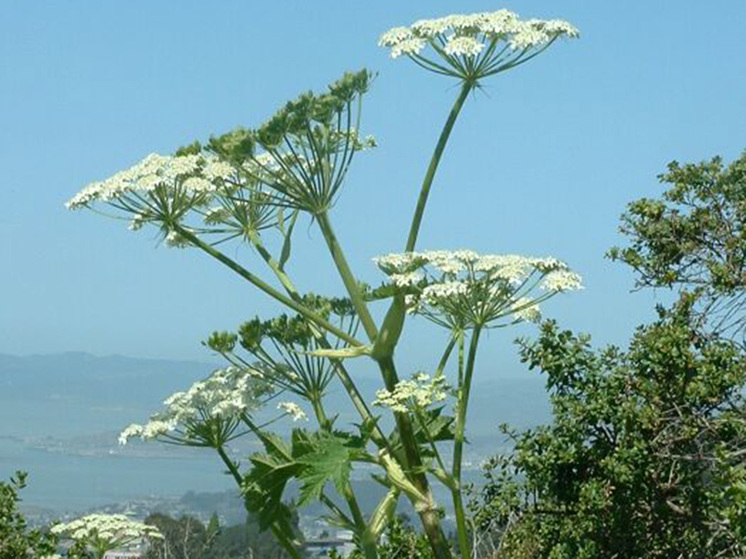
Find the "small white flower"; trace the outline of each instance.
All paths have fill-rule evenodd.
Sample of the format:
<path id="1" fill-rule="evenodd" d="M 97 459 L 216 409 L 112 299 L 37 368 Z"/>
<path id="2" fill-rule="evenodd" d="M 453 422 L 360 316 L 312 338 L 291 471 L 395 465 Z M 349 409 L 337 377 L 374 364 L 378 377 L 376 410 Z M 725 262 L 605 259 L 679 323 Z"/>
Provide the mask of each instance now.
<path id="1" fill-rule="evenodd" d="M 541 319 L 541 314 L 539 306 L 531 299 L 527 297 L 521 297 L 511 305 L 512 314 L 516 319 L 534 323 L 538 323 Z"/>
<path id="2" fill-rule="evenodd" d="M 415 375 L 409 380 L 402 380 L 397 383 L 393 391 L 383 389 L 376 392 L 376 398 L 372 405 L 390 408 L 393 412 L 405 413 L 413 407 L 425 409 L 435 403 L 445 400 L 448 395 L 448 388 L 445 377 L 441 376 L 431 380 L 429 375 L 420 373 Z"/>
<path id="3" fill-rule="evenodd" d="M 444 50 L 448 55 L 465 56 L 476 56 L 484 49 L 485 44 L 473 37 L 467 36 L 455 36 L 446 43 Z"/>
<path id="4" fill-rule="evenodd" d="M 237 418 L 254 407 L 257 401 L 257 394 L 266 389 L 262 382 L 262 373 L 251 368 L 240 368 L 231 366 L 216 371 L 204 380 L 195 382 L 188 390 L 174 393 L 164 401 L 164 410 L 151 416 L 150 420 L 144 425 L 132 424 L 121 433 L 119 439 L 120 444 L 124 444 L 131 438 L 138 437 L 144 440 L 152 440 L 179 430 L 189 430 L 189 426 L 200 424 L 206 419 L 217 418 L 229 421 Z"/>
<path id="5" fill-rule="evenodd" d="M 380 36 L 378 45 L 384 47 L 392 47 L 412 37 L 412 31 L 406 27 L 397 27 L 389 30 Z"/>
<path id="6" fill-rule="evenodd" d="M 383 34 L 378 45 L 390 49 L 391 58 L 397 58 L 403 55 L 418 55 L 428 57 L 421 52 L 430 44 L 436 56 L 441 57 L 446 65 L 452 69 L 452 75 L 464 77 L 465 67 L 447 58 L 451 56 L 476 57 L 488 57 L 478 67 L 488 69 L 492 73 L 504 63 L 506 68 L 515 66 L 524 56 L 527 60 L 530 54 L 560 36 L 574 38 L 578 36 L 578 30 L 570 24 L 562 20 L 521 20 L 514 12 L 504 10 L 467 14 L 455 14 L 439 18 L 418 20 L 408 27 L 395 27 Z M 430 69 L 440 73 L 450 73 L 445 70 L 441 67 L 425 65 Z M 502 43 L 510 48 L 493 47 L 498 43 Z"/>
<path id="7" fill-rule="evenodd" d="M 296 403 L 287 401 L 288 402 L 280 402 L 277 407 L 278 409 L 291 416 L 293 421 L 304 420 L 309 420 L 306 414 L 300 406 Z"/>
<path id="8" fill-rule="evenodd" d="M 419 38 L 413 37 L 400 42 L 392 47 L 390 56 L 395 59 L 403 55 L 415 55 L 420 53 L 426 45 L 426 41 Z"/>
<path id="9" fill-rule="evenodd" d="M 143 433 L 143 429 L 142 425 L 132 423 L 120 433 L 118 441 L 121 446 L 126 444 L 130 438 L 141 437 Z"/>
<path id="10" fill-rule="evenodd" d="M 91 514 L 66 523 L 60 523 L 53 526 L 49 532 L 85 545 L 95 541 L 97 548 L 107 551 L 130 544 L 143 539 L 162 539 L 163 537 L 159 530 L 153 526 L 133 520 L 122 514 Z"/>
<path id="11" fill-rule="evenodd" d="M 565 263 L 555 258 L 540 258 L 515 255 L 482 255 L 470 250 L 446 251 L 445 250 L 383 255 L 373 260 L 387 276 L 395 287 L 406 290 L 405 304 L 408 313 L 420 315 L 448 328 L 467 328 L 478 324 L 485 326 L 501 321 L 504 326 L 518 320 L 537 322 L 540 318 L 539 303 L 559 292 L 582 288 L 580 276 L 570 271 Z M 529 292 L 538 285 L 549 293 L 529 297 Z"/>
<path id="12" fill-rule="evenodd" d="M 582 280 L 581 276 L 579 274 L 565 270 L 558 270 L 550 273 L 545 277 L 541 285 L 542 289 L 549 291 L 567 291 L 583 289 Z"/>

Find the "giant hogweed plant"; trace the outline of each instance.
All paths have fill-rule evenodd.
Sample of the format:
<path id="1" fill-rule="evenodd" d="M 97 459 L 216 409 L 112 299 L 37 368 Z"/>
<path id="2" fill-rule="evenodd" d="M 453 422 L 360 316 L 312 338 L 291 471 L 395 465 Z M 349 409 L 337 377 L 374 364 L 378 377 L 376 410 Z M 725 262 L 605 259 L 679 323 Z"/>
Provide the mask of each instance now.
<path id="1" fill-rule="evenodd" d="M 233 332 L 216 332 L 204 343 L 225 358 L 227 367 L 164 401 L 165 408 L 144 425 L 132 425 L 122 433 L 121 443 L 133 437 L 215 449 L 243 492 L 247 509 L 257 514 L 291 556 L 300 557 L 299 544 L 289 522 L 291 511 L 283 496 L 292 478 L 300 485 L 300 505 L 316 499 L 328 508 L 331 520 L 353 531 L 367 559 L 377 557 L 377 541 L 401 497 L 412 501 L 435 558 L 471 557 L 471 537 L 462 499 L 462 472 L 468 407 L 479 343 L 485 330 L 537 319 L 541 303 L 558 293 L 581 288 L 580 277 L 558 259 L 503 255 L 481 255 L 471 251 L 417 251 L 417 239 L 439 162 L 464 102 L 486 79 L 529 61 L 562 37 L 577 38 L 577 30 L 562 20 L 522 20 L 507 9 L 499 12 L 447 16 L 389 30 L 379 40 L 394 58 L 407 58 L 424 69 L 456 80 L 461 87 L 425 173 L 403 252 L 376 257 L 384 282 L 371 290 L 350 267 L 330 216 L 356 153 L 375 147 L 374 139 L 361 136 L 361 106 L 372 80 L 368 70 L 346 74 L 323 93 L 303 93 L 255 129 L 239 128 L 180 149 L 172 156 L 154 155 L 104 181 L 92 183 L 69 201 L 68 208 L 106 209 L 130 221 L 130 228 L 156 227 L 167 245 L 199 249 L 246 280 L 256 289 L 287 307 L 286 314 L 267 320 L 255 317 Z M 336 298 L 307 294 L 288 270 L 295 227 L 304 218 L 319 228 L 346 293 Z M 429 373 L 402 379 L 393 356 L 406 321 L 423 318 L 450 332 L 447 344 Z M 370 515 L 361 510 L 350 480 L 352 470 L 361 463 L 378 471 L 373 475 L 388 491 Z M 348 372 L 347 359 L 364 359 L 381 373 L 382 386 L 374 402 L 365 402 Z M 339 382 L 360 416 L 356 425 L 338 425 L 327 394 L 330 383 Z M 452 495 L 458 539 L 453 549 L 442 528 L 443 507 L 433 499 L 432 483 L 443 484 Z M 246 436 L 256 437 L 265 447 L 242 467 L 226 450 L 231 441 Z M 233 241 L 250 245 L 266 266 L 266 273 L 243 266 L 223 248 Z M 270 430 L 273 424 L 284 419 L 304 422 L 287 440 Z M 267 407 L 276 410 L 275 418 L 260 424 L 255 411 Z M 379 420 L 390 412 L 394 428 L 387 431 Z"/>

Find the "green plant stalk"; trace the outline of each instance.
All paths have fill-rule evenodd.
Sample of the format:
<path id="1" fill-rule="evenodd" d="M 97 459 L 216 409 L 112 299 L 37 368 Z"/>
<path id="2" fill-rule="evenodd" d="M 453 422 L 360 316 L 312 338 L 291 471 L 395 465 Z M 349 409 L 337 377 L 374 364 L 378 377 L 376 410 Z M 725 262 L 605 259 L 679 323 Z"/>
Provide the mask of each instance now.
<path id="1" fill-rule="evenodd" d="M 344 285 L 348 293 L 362 324 L 371 343 L 375 343 L 376 338 L 378 334 L 378 329 L 370 313 L 364 300 L 358 283 L 350 268 L 343 251 L 335 235 L 329 219 L 328 215 L 325 211 L 319 213 L 315 216 Z"/>
<path id="2" fill-rule="evenodd" d="M 378 331 L 360 291 L 359 286 L 349 266 L 339 243 L 335 236 L 326 212 L 321 212 L 316 217 L 335 264 L 371 343 L 375 343 Z M 451 555 L 448 543 L 443 532 L 438 511 L 428 508 L 424 510 L 418 511 L 426 534 L 436 555 L 436 559 L 450 559 Z M 408 470 L 421 470 L 422 464 L 410 419 L 407 414 L 395 413 L 396 424 L 404 450 Z M 388 391 L 394 390 L 398 379 L 392 356 L 387 355 L 376 358 Z M 413 483 L 422 494 L 431 497 L 428 481 L 423 472 L 414 475 Z"/>
<path id="3" fill-rule="evenodd" d="M 456 486 L 452 493 L 454 508 L 456 517 L 459 546 L 462 556 L 466 558 L 471 557 L 471 549 L 468 534 L 461 490 L 461 480 L 463 453 L 463 448 L 465 440 L 465 426 L 472 379 L 481 330 L 481 326 L 475 326 L 472 334 L 465 368 L 462 381 L 459 387 L 458 396 L 458 405 L 454 446 L 452 473 Z"/>
<path id="4" fill-rule="evenodd" d="M 353 346 L 362 346 L 361 342 L 327 321 L 311 310 L 280 292 L 207 243 L 203 241 L 197 236 L 177 224 L 176 228 L 179 234 L 196 246 L 231 269 L 242 277 L 273 298 L 294 310 L 321 328 L 333 334 Z"/>
<path id="5" fill-rule="evenodd" d="M 302 559 L 302 557 L 291 540 L 285 535 L 274 522 L 271 528 L 275 537 L 293 559 Z M 243 482 L 243 479 L 236 465 L 227 455 L 223 447 L 219 445 L 216 450 L 236 482 L 240 490 Z"/>
<path id="6" fill-rule="evenodd" d="M 457 335 L 452 335 L 450 338 L 445 350 L 439 363 L 434 374 L 434 378 L 438 378 L 442 376 L 453 349 L 456 343 L 457 339 Z"/>
<path id="7" fill-rule="evenodd" d="M 405 251 L 410 252 L 414 250 L 416 245 L 418 235 L 431 187 L 441 158 L 452 130 L 464 103 L 469 94 L 475 85 L 473 81 L 463 81 L 460 92 L 454 104 L 442 130 L 422 184 L 415 211 L 411 224 Z"/>
<path id="8" fill-rule="evenodd" d="M 385 435 L 373 418 L 372 414 L 342 362 L 337 359 L 332 359 L 336 374 L 349 396 L 359 414 L 364 421 L 374 422 L 375 427 L 372 435 L 373 441 L 380 449 L 390 446 Z M 281 268 L 278 263 L 266 249 L 257 234 L 249 239 L 270 268 L 277 276 L 292 299 L 300 303 L 302 299 L 291 279 Z M 322 331 L 317 328 L 313 328 L 314 334 L 320 345 L 325 349 L 331 349 L 331 345 Z"/>
<path id="9" fill-rule="evenodd" d="M 251 243 L 265 262 L 266 262 L 282 285 L 285 290 L 287 291 L 296 302 L 300 302 L 298 298 L 292 297 L 292 293 L 296 292 L 294 286 L 289 277 L 282 269 L 278 261 L 276 261 L 263 244 L 257 232 L 251 232 L 248 236 Z"/>

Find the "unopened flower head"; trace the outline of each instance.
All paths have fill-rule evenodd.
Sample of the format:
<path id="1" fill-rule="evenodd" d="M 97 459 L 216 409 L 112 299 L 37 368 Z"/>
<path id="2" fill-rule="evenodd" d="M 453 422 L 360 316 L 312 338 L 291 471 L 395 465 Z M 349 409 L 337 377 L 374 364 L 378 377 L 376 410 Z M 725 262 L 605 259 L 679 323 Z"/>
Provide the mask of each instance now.
<path id="1" fill-rule="evenodd" d="M 389 49 L 392 58 L 408 56 L 427 69 L 437 73 L 475 80 L 509 69 L 525 61 L 545 48 L 559 37 L 576 38 L 579 34 L 575 27 L 563 20 L 542 20 L 536 19 L 522 20 L 513 12 L 503 9 L 498 11 L 444 16 L 440 18 L 419 20 L 407 27 L 394 27 L 380 36 L 379 45 Z"/>
<path id="2" fill-rule="evenodd" d="M 498 326 L 520 321 L 536 321 L 540 319 L 539 304 L 558 292 L 582 289 L 580 275 L 570 271 L 565 263 L 555 258 L 538 258 L 515 255 L 482 255 L 470 250 L 453 251 L 432 251 L 385 255 L 374 259 L 381 270 L 388 275 L 393 286 L 405 293 L 408 310 L 449 328 L 467 328 L 475 326 Z M 534 292 L 538 286 L 542 292 Z"/>
<path id="3" fill-rule="evenodd" d="M 65 538 L 106 551 L 130 544 L 145 539 L 161 539 L 163 536 L 157 528 L 131 519 L 123 514 L 91 514 L 66 523 L 55 524 L 50 531 Z"/>
<path id="4" fill-rule="evenodd" d="M 277 407 L 280 410 L 285 414 L 290 415 L 293 421 L 308 420 L 307 414 L 304 411 L 299 405 L 293 402 L 288 401 L 284 402 L 280 402 Z"/>
<path id="5" fill-rule="evenodd" d="M 416 374 L 409 380 L 398 381 L 393 391 L 383 389 L 376 392 L 376 398 L 373 403 L 374 405 L 388 408 L 395 412 L 406 413 L 413 408 L 426 409 L 436 403 L 441 402 L 447 398 L 449 391 L 445 377 L 439 376 L 431 379 L 428 374 Z"/>
<path id="6" fill-rule="evenodd" d="M 144 425 L 132 424 L 122 431 L 118 442 L 123 445 L 131 438 L 138 437 L 144 440 L 152 440 L 162 436 L 176 435 L 187 439 L 196 435 L 203 423 L 212 419 L 228 423 L 235 422 L 241 415 L 254 409 L 257 405 L 258 397 L 267 391 L 267 386 L 260 371 L 253 369 L 230 367 L 216 371 L 206 379 L 195 383 L 185 392 L 177 392 L 164 401 L 165 410 L 151 416 L 150 421 Z"/>

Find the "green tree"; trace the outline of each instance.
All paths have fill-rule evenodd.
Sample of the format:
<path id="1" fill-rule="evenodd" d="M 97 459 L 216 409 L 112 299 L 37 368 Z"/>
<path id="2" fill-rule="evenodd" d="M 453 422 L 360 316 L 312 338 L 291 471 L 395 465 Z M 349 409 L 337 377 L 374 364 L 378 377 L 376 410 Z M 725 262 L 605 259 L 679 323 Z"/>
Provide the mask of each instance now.
<path id="1" fill-rule="evenodd" d="M 0 559 L 34 559 L 53 554 L 56 548 L 57 540 L 54 535 L 40 529 L 29 529 L 25 518 L 18 509 L 18 503 L 20 502 L 19 491 L 26 487 L 27 473 L 19 471 L 9 479 L 9 483 L 0 482 Z"/>
<path id="2" fill-rule="evenodd" d="M 746 254 L 746 155 L 725 168 L 719 158 L 697 165 L 672 163 L 660 180 L 673 185 L 660 200 L 643 199 L 632 203 L 622 218 L 622 231 L 629 236 L 630 247 L 613 249 L 609 255 L 630 265 L 639 273 L 638 285 L 676 288 L 680 299 L 669 309 L 658 307 L 659 320 L 637 329 L 626 352 L 614 347 L 593 351 L 588 336 L 561 330 L 555 322 L 544 322 L 538 341 L 519 341 L 523 361 L 546 374 L 553 410 L 553 423 L 520 434 L 503 427 L 516 444 L 513 454 L 492 459 L 487 468 L 487 482 L 471 503 L 477 538 L 483 552 L 506 558 L 666 558 L 677 559 L 742 558 L 746 552 L 746 355 L 741 340 L 726 334 L 742 331 L 746 320 L 744 309 L 744 258 Z"/>
<path id="3" fill-rule="evenodd" d="M 156 527 L 164 537 L 151 543 L 146 554 L 146 559 L 203 559 L 211 548 L 219 532 L 220 528 L 216 518 L 211 519 L 210 523 L 207 527 L 196 518 L 189 516 L 183 516 L 177 520 L 161 513 L 155 513 L 150 515 L 145 519 L 145 523 Z"/>
<path id="4" fill-rule="evenodd" d="M 742 344 L 746 322 L 746 169 L 746 152 L 740 157 L 726 166 L 719 156 L 697 164 L 670 163 L 667 172 L 659 176 L 660 181 L 670 186 L 659 199 L 645 198 L 632 202 L 622 217 L 621 232 L 630 239 L 627 247 L 614 247 L 608 254 L 611 258 L 625 262 L 638 272 L 638 286 L 669 287 L 685 290 L 697 295 L 699 324 L 718 334 L 733 333 Z"/>

